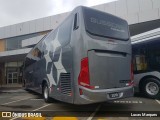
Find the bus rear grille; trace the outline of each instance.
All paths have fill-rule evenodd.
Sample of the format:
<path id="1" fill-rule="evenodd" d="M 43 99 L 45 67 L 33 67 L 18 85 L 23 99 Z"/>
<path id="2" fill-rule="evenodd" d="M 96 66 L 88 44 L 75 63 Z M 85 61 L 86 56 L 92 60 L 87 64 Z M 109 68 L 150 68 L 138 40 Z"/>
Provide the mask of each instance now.
<path id="1" fill-rule="evenodd" d="M 71 80 L 70 73 L 61 73 L 60 75 L 60 79 L 61 93 L 62 93 L 69 96 L 71 95 Z"/>

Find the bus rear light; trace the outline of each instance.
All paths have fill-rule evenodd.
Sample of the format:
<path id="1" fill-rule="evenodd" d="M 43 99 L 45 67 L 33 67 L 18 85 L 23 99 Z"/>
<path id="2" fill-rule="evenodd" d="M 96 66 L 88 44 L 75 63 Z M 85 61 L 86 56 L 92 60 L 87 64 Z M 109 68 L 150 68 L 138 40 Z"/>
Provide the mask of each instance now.
<path id="1" fill-rule="evenodd" d="M 83 95 L 83 93 L 82 89 L 79 89 L 79 94 L 82 95 Z"/>
<path id="2" fill-rule="evenodd" d="M 50 92 L 53 92 L 53 84 L 50 88 Z"/>
<path id="3" fill-rule="evenodd" d="M 89 71 L 89 66 L 88 57 L 87 57 L 81 60 L 81 68 L 80 73 L 78 79 L 78 84 L 85 87 L 90 89 L 94 89 L 94 86 L 90 86 L 90 82 Z"/>
<path id="4" fill-rule="evenodd" d="M 70 96 L 72 96 L 72 92 L 71 91 Z"/>
<path id="5" fill-rule="evenodd" d="M 133 69 L 133 64 L 131 64 L 131 78 L 132 82 L 134 78 Z"/>
<path id="6" fill-rule="evenodd" d="M 134 82 L 132 81 L 130 82 L 126 85 L 130 86 L 134 85 Z"/>

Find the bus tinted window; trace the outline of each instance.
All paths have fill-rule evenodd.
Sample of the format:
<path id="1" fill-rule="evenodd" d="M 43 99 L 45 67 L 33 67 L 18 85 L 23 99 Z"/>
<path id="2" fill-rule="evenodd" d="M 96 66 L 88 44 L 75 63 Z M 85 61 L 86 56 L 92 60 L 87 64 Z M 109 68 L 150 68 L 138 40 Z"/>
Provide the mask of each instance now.
<path id="1" fill-rule="evenodd" d="M 63 46 L 69 43 L 70 39 L 72 26 L 73 19 L 71 16 L 70 18 L 66 19 L 64 23 L 62 23 L 62 24 L 59 28 L 58 40 L 59 40 L 62 46 Z"/>
<path id="2" fill-rule="evenodd" d="M 128 26 L 127 22 L 121 19 L 110 14 L 105 13 L 103 12 L 99 12 L 99 11 L 86 8 L 83 9 L 83 10 L 85 25 L 86 31 L 90 33 L 91 34 L 98 36 L 113 38 L 123 40 L 127 40 L 129 39 Z"/>
<path id="3" fill-rule="evenodd" d="M 28 54 L 26 57 L 25 63 L 25 67 L 29 66 L 33 64 L 41 59 L 43 55 L 42 50 L 42 42 L 39 42 Z"/>

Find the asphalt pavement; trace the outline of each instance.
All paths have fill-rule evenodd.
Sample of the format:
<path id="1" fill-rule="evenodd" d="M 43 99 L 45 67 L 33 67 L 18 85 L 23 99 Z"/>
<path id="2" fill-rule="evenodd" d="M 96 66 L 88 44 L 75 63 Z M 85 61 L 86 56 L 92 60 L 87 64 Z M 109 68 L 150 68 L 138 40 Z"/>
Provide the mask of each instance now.
<path id="1" fill-rule="evenodd" d="M 1 90 L 0 95 L 0 110 L 1 112 L 5 112 L 26 113 L 31 113 L 29 112 L 40 114 L 44 117 L 40 118 L 34 118 L 18 117 L 17 118 L 16 113 L 14 117 L 8 117 L 2 118 L 1 116 L 0 120 L 53 120 L 160 120 L 160 117 L 156 117 L 155 118 L 156 114 L 160 114 L 160 100 L 157 100 L 145 98 L 140 95 L 136 95 L 135 97 L 118 100 L 107 102 L 95 104 L 87 105 L 75 105 L 69 104 L 54 100 L 50 103 L 45 103 L 41 95 L 33 93 L 34 92 L 28 92 L 22 89 L 18 89 L 16 90 L 6 90 L 2 92 Z M 142 116 L 140 117 L 139 115 L 143 115 L 143 118 Z"/>

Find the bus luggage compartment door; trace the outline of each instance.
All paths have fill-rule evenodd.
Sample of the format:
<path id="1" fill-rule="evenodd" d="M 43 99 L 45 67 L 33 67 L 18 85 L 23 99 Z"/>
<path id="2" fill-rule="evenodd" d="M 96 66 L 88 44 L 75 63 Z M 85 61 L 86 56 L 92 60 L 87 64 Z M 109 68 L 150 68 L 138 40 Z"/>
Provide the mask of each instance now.
<path id="1" fill-rule="evenodd" d="M 88 50 L 89 68 L 89 73 L 90 81 L 90 85 L 93 86 L 98 89 L 102 89 L 117 88 L 125 87 L 126 85 L 130 80 L 130 63 L 131 59 L 129 54 L 125 53 L 111 51 L 91 50 L 89 52 Z"/>

